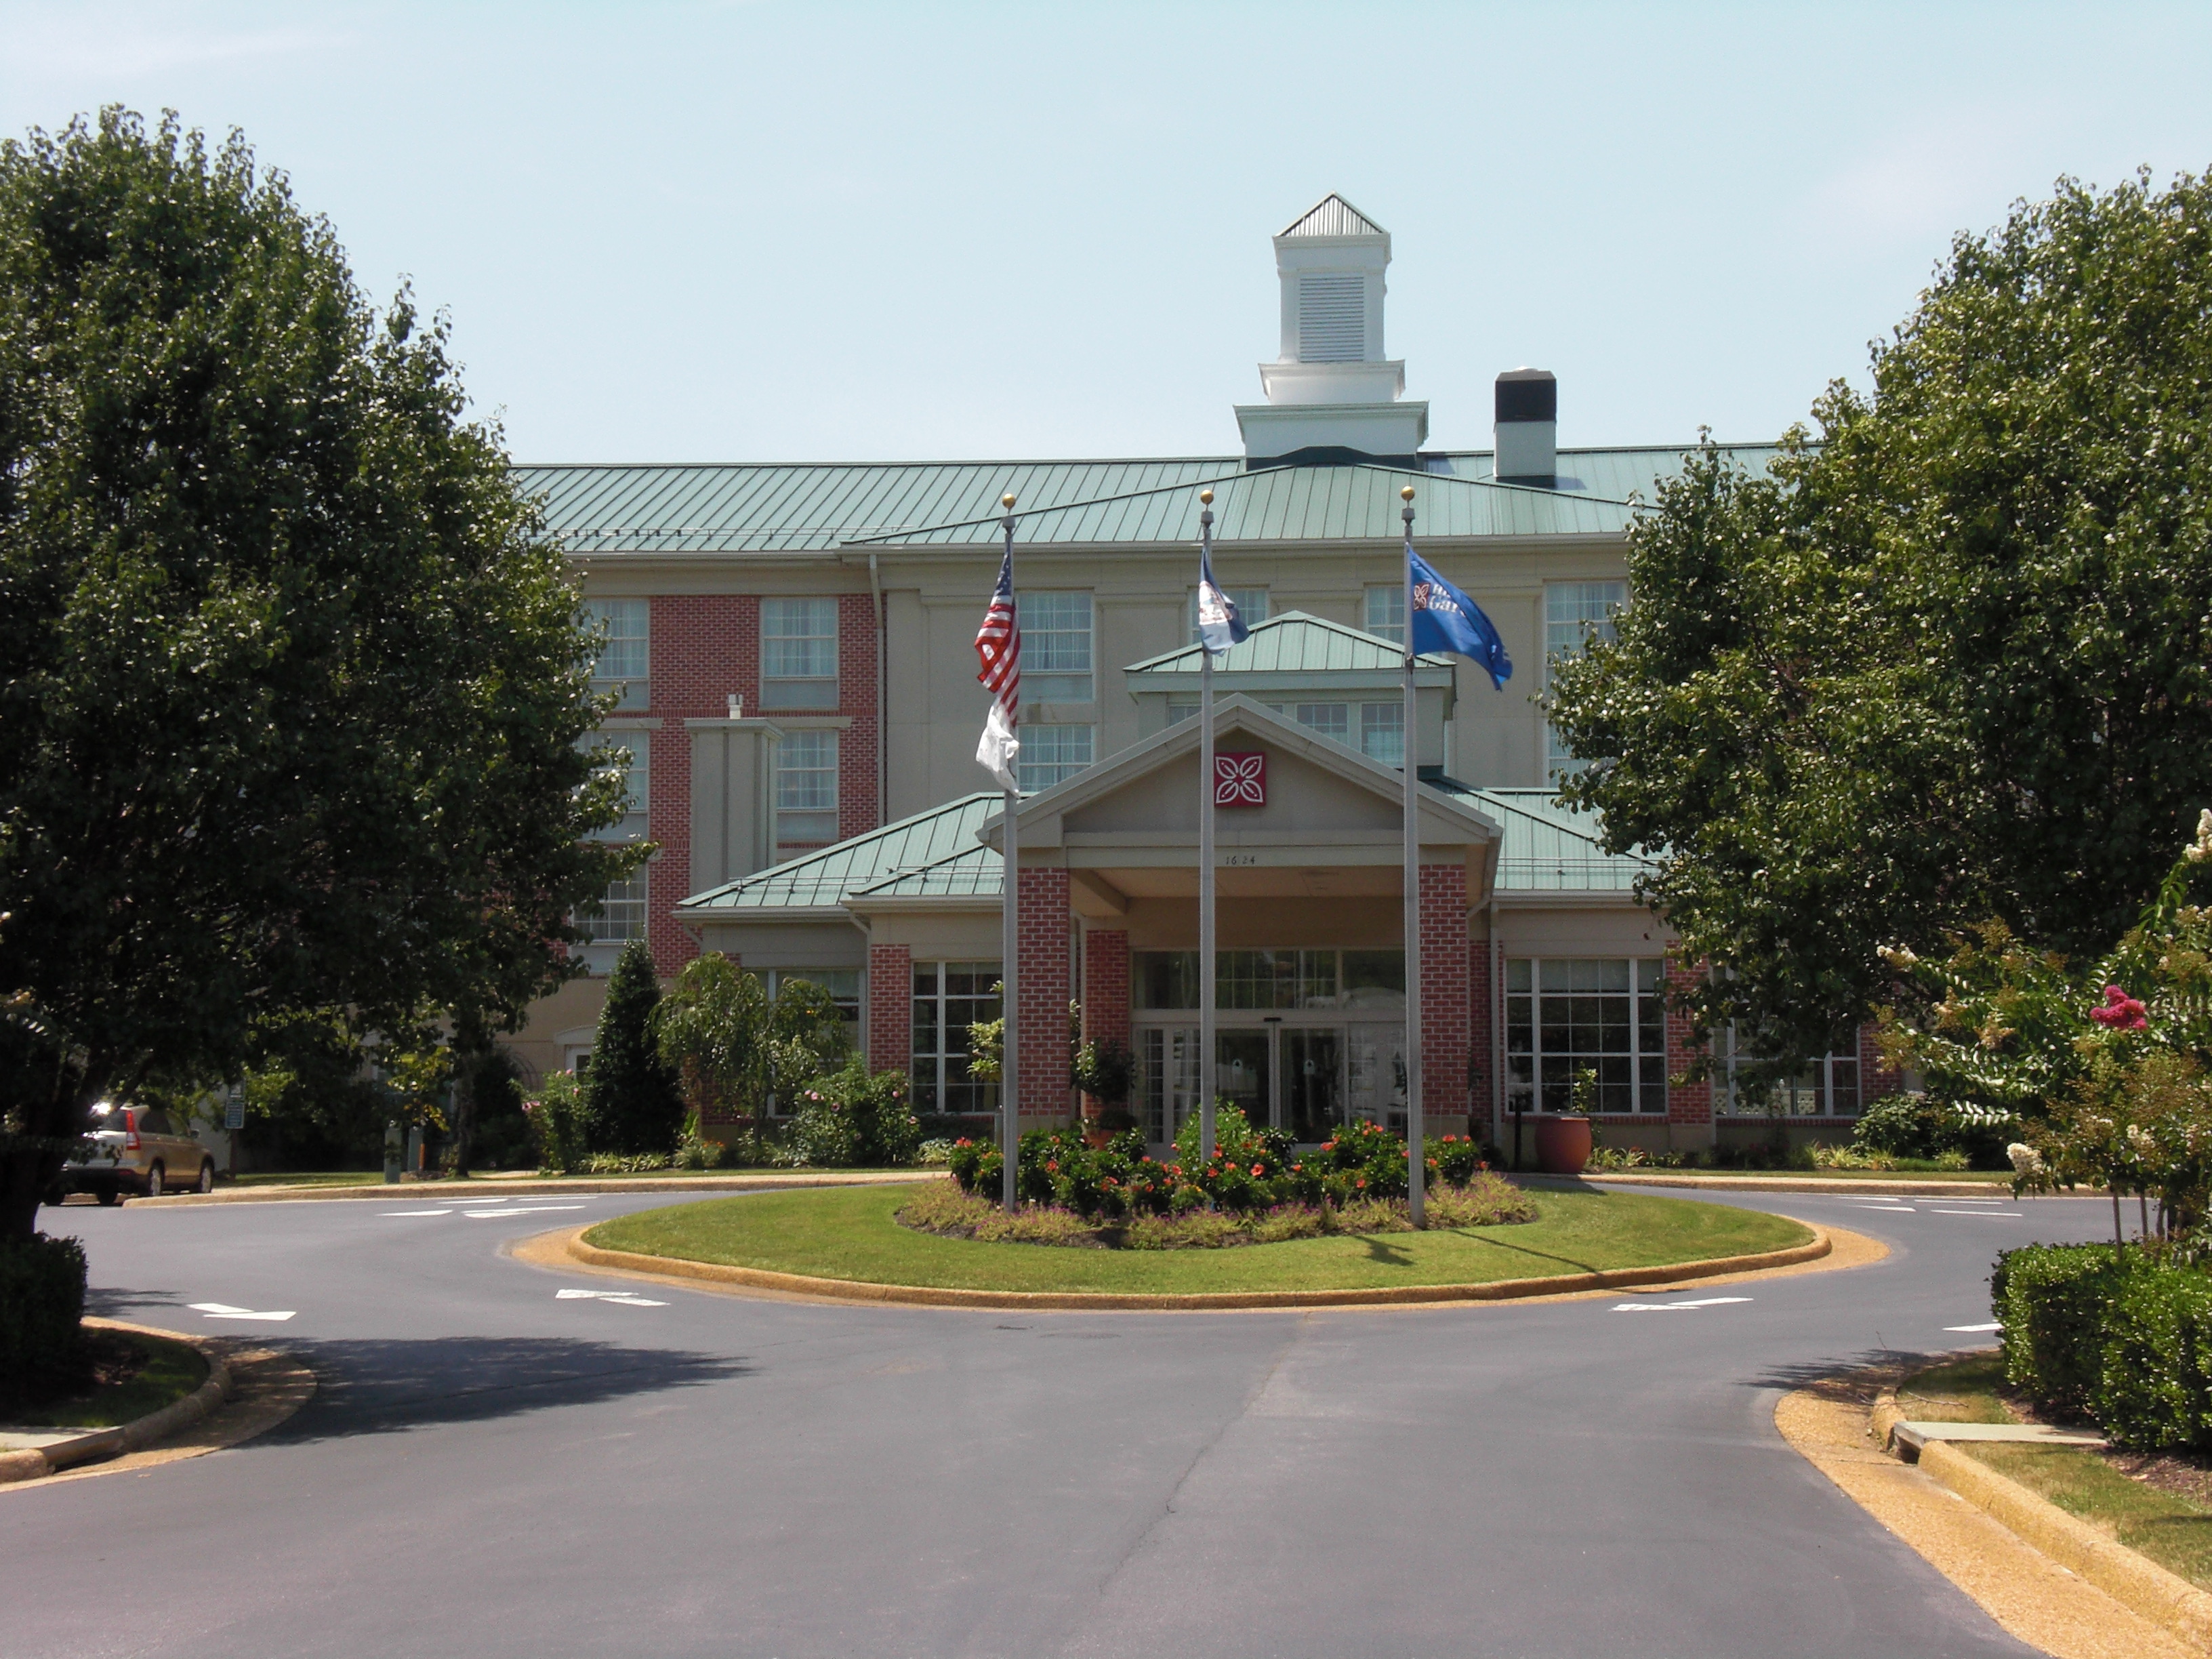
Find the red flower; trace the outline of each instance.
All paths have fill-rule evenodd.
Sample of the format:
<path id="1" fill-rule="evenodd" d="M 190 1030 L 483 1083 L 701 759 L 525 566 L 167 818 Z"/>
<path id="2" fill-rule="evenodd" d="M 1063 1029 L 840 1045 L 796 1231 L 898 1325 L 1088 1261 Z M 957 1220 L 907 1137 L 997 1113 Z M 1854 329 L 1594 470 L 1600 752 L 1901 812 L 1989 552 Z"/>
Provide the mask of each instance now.
<path id="1" fill-rule="evenodd" d="M 1251 1173 L 1255 1177 L 1264 1176 L 1264 1170 L 1262 1165 L 1256 1164 L 1251 1167 Z"/>
<path id="2" fill-rule="evenodd" d="M 2119 986 L 2114 984 L 2105 987 L 2105 1006 L 2091 1009 L 2089 1018 L 2109 1029 L 2125 1030 L 2144 1030 L 2148 1024 L 2145 1006 L 2140 1001 L 2127 995 Z"/>

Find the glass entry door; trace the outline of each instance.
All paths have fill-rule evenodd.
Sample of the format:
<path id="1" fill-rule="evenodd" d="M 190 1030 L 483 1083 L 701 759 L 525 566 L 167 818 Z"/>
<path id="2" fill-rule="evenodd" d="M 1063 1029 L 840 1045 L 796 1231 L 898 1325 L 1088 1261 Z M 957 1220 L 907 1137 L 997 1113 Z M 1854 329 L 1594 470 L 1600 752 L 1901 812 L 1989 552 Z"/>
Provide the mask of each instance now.
<path id="1" fill-rule="evenodd" d="M 1340 1029 L 1288 1029 L 1282 1032 L 1284 1076 L 1282 1096 L 1285 1126 L 1301 1144 L 1326 1141 L 1343 1117 L 1343 1034 Z"/>
<path id="2" fill-rule="evenodd" d="M 1258 1127 L 1267 1127 L 1271 1122 L 1270 1036 L 1265 1028 L 1258 1030 L 1216 1030 L 1218 1060 L 1216 1081 L 1218 1098 L 1241 1109 L 1249 1122 Z"/>

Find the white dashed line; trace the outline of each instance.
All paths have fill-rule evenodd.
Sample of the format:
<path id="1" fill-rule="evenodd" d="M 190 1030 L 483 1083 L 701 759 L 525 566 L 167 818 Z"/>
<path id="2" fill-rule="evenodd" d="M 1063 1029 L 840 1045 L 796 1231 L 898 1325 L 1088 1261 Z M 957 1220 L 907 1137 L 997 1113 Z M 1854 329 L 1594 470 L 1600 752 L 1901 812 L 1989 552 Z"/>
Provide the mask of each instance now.
<path id="1" fill-rule="evenodd" d="M 2023 1212 L 1984 1210 L 1935 1209 L 1931 1207 L 1930 1213 L 1981 1218 L 2021 1218 Z"/>
<path id="2" fill-rule="evenodd" d="M 648 1307 L 660 1307 L 669 1305 L 666 1302 L 646 1298 L 627 1292 L 606 1291 L 573 1288 L 563 1288 L 556 1291 L 556 1300 L 591 1299 L 630 1306 Z"/>
<path id="3" fill-rule="evenodd" d="M 1753 1298 L 1744 1297 L 1720 1297 L 1664 1304 L 1652 1303 L 1625 1303 L 1615 1305 L 1610 1311 L 1629 1311 L 1640 1312 L 1679 1310 L 1750 1302 Z"/>
<path id="4" fill-rule="evenodd" d="M 210 1303 L 188 1304 L 193 1310 L 199 1311 L 208 1317 L 245 1320 L 287 1321 L 295 1316 L 295 1310 L 256 1311 L 221 1304 Z"/>
<path id="5" fill-rule="evenodd" d="M 379 1212 L 384 1217 L 435 1217 L 449 1215 L 453 1212 L 450 1209 L 428 1209 Z"/>
<path id="6" fill-rule="evenodd" d="M 1988 1322 L 1943 1328 L 1947 1332 L 1975 1334 L 1993 1333 L 2003 1329 L 2001 1322 Z"/>
<path id="7" fill-rule="evenodd" d="M 462 1212 L 469 1218 L 495 1218 L 504 1216 L 513 1216 L 583 1209 L 586 1206 L 579 1203 L 520 1206 L 505 1210 L 471 1210 Z"/>

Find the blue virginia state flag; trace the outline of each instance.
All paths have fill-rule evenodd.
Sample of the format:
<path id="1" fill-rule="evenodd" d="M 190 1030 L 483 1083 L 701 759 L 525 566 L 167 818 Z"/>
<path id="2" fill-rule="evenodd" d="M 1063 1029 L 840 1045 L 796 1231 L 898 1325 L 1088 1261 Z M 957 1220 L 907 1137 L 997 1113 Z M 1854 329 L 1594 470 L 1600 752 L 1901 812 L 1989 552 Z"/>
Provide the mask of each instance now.
<path id="1" fill-rule="evenodd" d="M 1448 652 L 1470 659 L 1488 672 L 1495 688 L 1501 690 L 1514 669 L 1494 625 L 1478 605 L 1427 565 L 1408 542 L 1407 548 L 1413 582 L 1412 642 L 1415 652 Z"/>
<path id="2" fill-rule="evenodd" d="M 1236 605 L 1213 580 L 1208 555 L 1202 548 L 1200 576 L 1197 596 L 1198 632 L 1201 644 L 1209 654 L 1222 654 L 1247 638 L 1249 631 Z"/>

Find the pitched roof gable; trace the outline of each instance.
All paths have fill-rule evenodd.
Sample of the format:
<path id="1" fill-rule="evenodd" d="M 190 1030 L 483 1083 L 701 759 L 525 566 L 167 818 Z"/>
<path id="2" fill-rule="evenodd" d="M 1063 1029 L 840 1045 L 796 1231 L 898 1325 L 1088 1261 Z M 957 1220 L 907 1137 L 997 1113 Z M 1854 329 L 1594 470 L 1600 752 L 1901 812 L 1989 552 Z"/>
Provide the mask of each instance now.
<path id="1" fill-rule="evenodd" d="M 1383 235 L 1388 234 L 1341 196 L 1333 191 L 1279 233 L 1282 237 Z"/>

